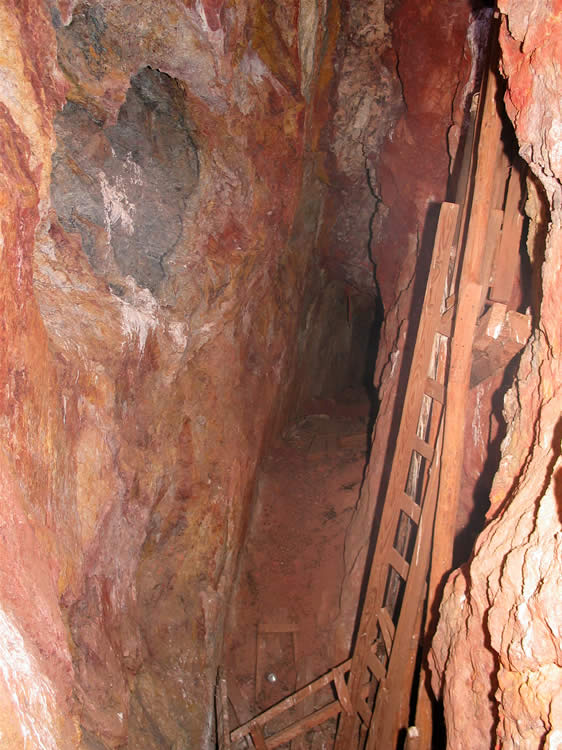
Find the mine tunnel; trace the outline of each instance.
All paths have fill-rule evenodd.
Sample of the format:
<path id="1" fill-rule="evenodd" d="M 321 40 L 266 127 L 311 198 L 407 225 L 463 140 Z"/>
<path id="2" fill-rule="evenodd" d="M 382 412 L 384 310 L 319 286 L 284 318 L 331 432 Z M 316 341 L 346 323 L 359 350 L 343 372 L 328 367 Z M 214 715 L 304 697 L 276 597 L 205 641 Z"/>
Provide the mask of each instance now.
<path id="1" fill-rule="evenodd" d="M 541 0 L 286 0 L 33 0 L 0 0 L 0 239 L 2 291 L 0 521 L 0 748 L 8 750 L 290 750 L 559 748 L 562 743 L 562 407 L 560 296 L 562 287 L 561 8 Z"/>

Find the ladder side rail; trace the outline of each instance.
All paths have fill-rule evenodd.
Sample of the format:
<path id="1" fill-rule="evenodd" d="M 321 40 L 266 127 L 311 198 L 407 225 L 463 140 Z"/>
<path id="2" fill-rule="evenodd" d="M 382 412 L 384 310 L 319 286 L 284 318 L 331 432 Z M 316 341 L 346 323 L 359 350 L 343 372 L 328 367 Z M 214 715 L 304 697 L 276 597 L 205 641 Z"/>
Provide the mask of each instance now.
<path id="1" fill-rule="evenodd" d="M 442 480 L 438 501 L 428 592 L 428 622 L 433 614 L 440 595 L 444 577 L 449 571 L 452 563 L 453 537 L 451 530 L 455 525 L 462 466 L 466 395 L 468 391 L 472 357 L 472 343 L 482 297 L 482 269 L 484 265 L 484 253 L 494 187 L 494 170 L 501 133 L 501 120 L 497 111 L 496 100 L 498 90 L 496 77 L 492 71 L 498 68 L 497 22 L 492 30 L 490 58 L 482 105 L 482 120 L 479 133 L 472 199 L 467 216 L 466 243 L 460 261 L 458 276 L 458 300 L 451 343 L 451 362 L 448 379 L 444 433 L 444 443 L 447 447 L 442 460 Z M 426 682 L 422 678 L 419 688 L 415 723 L 420 735 L 419 747 L 424 750 L 431 748 L 432 734 L 432 710 Z"/>
<path id="2" fill-rule="evenodd" d="M 425 499 L 415 544 L 410 573 L 407 580 L 403 606 L 396 631 L 386 679 L 381 684 L 369 732 L 366 750 L 383 750 L 396 747 L 399 730 L 405 727 L 408 720 L 410 689 L 415 664 L 410 660 L 410 655 L 419 638 L 419 630 L 414 625 L 421 624 L 418 612 L 423 606 L 423 596 L 429 565 L 431 550 L 432 534 L 439 487 L 443 429 L 443 414 L 439 414 L 438 423 L 438 434 L 434 459 L 430 467 Z"/>

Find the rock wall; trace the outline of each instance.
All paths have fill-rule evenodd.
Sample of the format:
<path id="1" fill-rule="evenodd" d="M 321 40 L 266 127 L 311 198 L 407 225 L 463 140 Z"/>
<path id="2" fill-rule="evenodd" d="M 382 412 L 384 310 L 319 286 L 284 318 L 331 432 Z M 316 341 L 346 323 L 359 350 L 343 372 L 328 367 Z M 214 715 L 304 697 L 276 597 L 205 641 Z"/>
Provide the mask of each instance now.
<path id="1" fill-rule="evenodd" d="M 504 416 L 509 429 L 501 447 L 501 463 L 492 488 L 489 522 L 478 539 L 472 561 L 451 575 L 445 591 L 431 657 L 435 691 L 443 696 L 449 748 L 559 748 L 562 741 L 562 609 L 560 605 L 562 548 L 562 494 L 561 427 L 562 397 L 561 336 L 559 292 L 562 281 L 562 165 L 559 143 L 562 124 L 560 108 L 561 84 L 557 69 L 562 56 L 561 3 L 500 0 L 502 71 L 507 79 L 506 108 L 515 128 L 521 155 L 527 160 L 541 188 L 531 190 L 529 212 L 532 217 L 530 250 L 532 264 L 538 272 L 534 333 L 523 353 L 515 383 L 504 400 Z M 545 214 L 548 219 L 544 253 L 532 223 L 544 221 Z"/>
<path id="2" fill-rule="evenodd" d="M 0 164 L 2 283 L 1 515 L 0 584 L 0 742 L 11 748 L 208 747 L 213 743 L 212 692 L 221 651 L 224 614 L 249 512 L 258 462 L 270 437 L 302 399 L 345 383 L 349 368 L 345 355 L 353 338 L 344 284 L 325 273 L 316 250 L 327 207 L 325 171 L 317 154 L 332 108 L 336 50 L 344 5 L 318 2 L 99 2 L 1 0 L 0 5 Z"/>

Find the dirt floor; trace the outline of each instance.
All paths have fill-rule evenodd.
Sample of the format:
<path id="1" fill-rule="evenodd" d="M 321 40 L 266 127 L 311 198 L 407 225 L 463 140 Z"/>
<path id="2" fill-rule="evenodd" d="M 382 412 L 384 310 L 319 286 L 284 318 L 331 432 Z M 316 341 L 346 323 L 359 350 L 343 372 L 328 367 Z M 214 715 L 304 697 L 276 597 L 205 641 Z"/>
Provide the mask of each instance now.
<path id="1" fill-rule="evenodd" d="M 347 658 L 350 634 L 335 636 L 341 584 L 344 574 L 343 553 L 345 533 L 358 497 L 366 459 L 369 401 L 363 391 L 346 391 L 337 401 L 327 400 L 312 402 L 307 415 L 287 430 L 263 465 L 257 498 L 230 612 L 225 645 L 225 660 L 230 696 L 240 722 L 245 721 Z"/>

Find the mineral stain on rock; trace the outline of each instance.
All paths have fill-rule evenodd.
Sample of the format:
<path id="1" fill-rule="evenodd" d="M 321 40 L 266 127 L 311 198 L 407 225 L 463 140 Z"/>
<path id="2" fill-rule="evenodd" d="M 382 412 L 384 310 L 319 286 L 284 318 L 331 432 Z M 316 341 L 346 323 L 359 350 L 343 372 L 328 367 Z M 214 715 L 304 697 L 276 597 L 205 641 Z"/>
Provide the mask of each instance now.
<path id="1" fill-rule="evenodd" d="M 155 293 L 165 274 L 165 259 L 174 249 L 182 234 L 184 216 L 199 179 L 199 158 L 187 121 L 183 92 L 177 81 L 162 72 L 147 67 L 134 76 L 115 125 L 104 128 L 80 103 L 68 102 L 56 119 L 57 150 L 53 158 L 52 201 L 63 227 L 68 231 L 81 233 L 83 247 L 96 273 L 107 278 L 117 288 L 120 276 L 132 276 L 139 285 Z"/>

